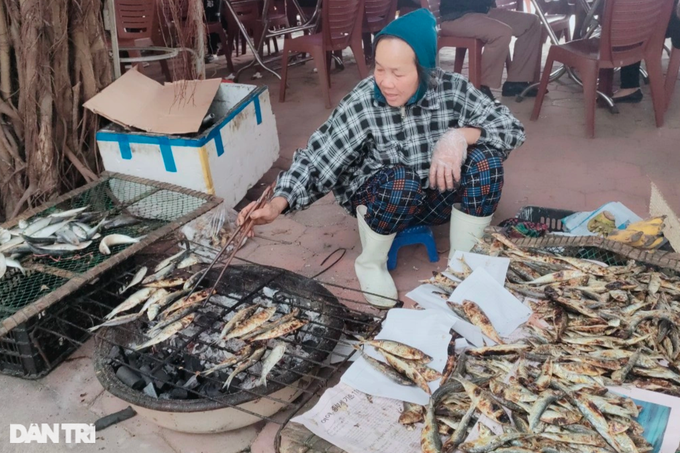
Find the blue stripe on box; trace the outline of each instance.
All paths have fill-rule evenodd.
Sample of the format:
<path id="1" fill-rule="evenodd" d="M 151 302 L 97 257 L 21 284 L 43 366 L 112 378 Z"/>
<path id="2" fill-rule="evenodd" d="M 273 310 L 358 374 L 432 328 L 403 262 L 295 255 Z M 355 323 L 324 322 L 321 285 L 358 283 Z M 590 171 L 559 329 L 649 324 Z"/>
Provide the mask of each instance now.
<path id="1" fill-rule="evenodd" d="M 218 157 L 224 154 L 224 146 L 221 134 L 219 128 L 217 133 L 214 138 L 217 155 Z"/>
<path id="2" fill-rule="evenodd" d="M 119 146 L 121 157 L 121 158 L 125 160 L 129 160 L 132 159 L 132 154 L 129 140 L 128 136 L 123 136 L 123 137 L 119 142 Z"/>
<path id="3" fill-rule="evenodd" d="M 170 141 L 167 137 L 159 137 L 158 139 L 160 147 L 160 151 L 162 156 L 166 172 L 177 172 L 177 168 L 175 162 Z"/>
<path id="4" fill-rule="evenodd" d="M 126 160 L 132 159 L 130 143 L 159 145 L 166 170 L 170 172 L 177 172 L 176 166 L 171 146 L 202 147 L 211 140 L 215 140 L 218 157 L 225 153 L 221 135 L 221 129 L 248 106 L 252 102 L 255 108 L 256 120 L 258 125 L 262 123 L 262 113 L 259 95 L 267 90 L 267 86 L 262 86 L 253 90 L 234 107 L 226 118 L 217 127 L 213 127 L 207 135 L 199 138 L 181 138 L 168 136 L 146 135 L 142 133 L 116 133 L 103 130 L 96 133 L 96 140 L 104 142 L 119 142 L 121 157 Z"/>
<path id="5" fill-rule="evenodd" d="M 97 141 L 110 142 L 119 142 L 126 140 L 130 143 L 145 144 L 160 145 L 160 139 L 163 138 L 169 141 L 172 146 L 201 146 L 205 143 L 205 139 L 195 139 L 173 138 L 160 136 L 144 135 L 129 133 L 114 133 L 106 131 L 101 131 L 96 134 Z"/>
<path id="6" fill-rule="evenodd" d="M 262 122 L 262 116 L 260 104 L 259 96 L 255 96 L 254 101 L 253 99 L 256 116 L 257 125 L 260 125 Z"/>

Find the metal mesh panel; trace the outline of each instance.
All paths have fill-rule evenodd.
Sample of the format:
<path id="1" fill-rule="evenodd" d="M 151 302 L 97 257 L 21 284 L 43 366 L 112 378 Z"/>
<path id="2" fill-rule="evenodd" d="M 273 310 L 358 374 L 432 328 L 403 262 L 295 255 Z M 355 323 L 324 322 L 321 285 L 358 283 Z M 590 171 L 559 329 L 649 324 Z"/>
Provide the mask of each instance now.
<path id="1" fill-rule="evenodd" d="M 30 254 L 21 260 L 24 267 L 38 272 L 28 272 L 25 277 L 17 272 L 9 272 L 0 282 L 0 322 L 26 306 L 57 289 L 71 278 L 84 273 L 103 263 L 134 244 L 123 244 L 110 247 L 111 255 L 100 254 L 99 246 L 102 239 L 108 235 L 119 234 L 141 239 L 163 227 L 195 211 L 207 202 L 209 197 L 193 196 L 193 192 L 164 184 L 141 180 L 129 180 L 125 177 L 113 177 L 102 180 L 97 184 L 42 211 L 28 218 L 28 222 L 55 212 L 87 207 L 87 212 L 96 212 L 112 220 L 120 215 L 133 216 L 139 221 L 137 224 L 110 228 L 100 231 L 101 236 L 85 249 L 62 256 L 50 256 Z M 86 223 L 93 227 L 101 219 L 97 219 Z"/>
<path id="2" fill-rule="evenodd" d="M 0 320 L 4 319 L 12 315 L 28 304 L 66 283 L 66 279 L 53 275 L 31 271 L 27 271 L 25 277 L 18 271 L 11 269 L 0 282 Z"/>

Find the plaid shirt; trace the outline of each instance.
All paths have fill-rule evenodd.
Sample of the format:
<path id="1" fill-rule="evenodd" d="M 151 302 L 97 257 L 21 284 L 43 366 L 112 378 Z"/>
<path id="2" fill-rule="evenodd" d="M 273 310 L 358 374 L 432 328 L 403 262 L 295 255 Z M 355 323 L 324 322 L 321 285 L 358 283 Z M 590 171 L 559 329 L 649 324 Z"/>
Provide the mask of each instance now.
<path id="1" fill-rule="evenodd" d="M 505 160 L 512 149 L 519 147 L 525 138 L 523 126 L 505 106 L 497 106 L 461 75 L 446 72 L 438 68 L 432 73 L 431 85 L 422 99 L 411 105 L 395 108 L 377 100 L 374 95 L 374 77 L 369 77 L 360 82 L 340 103 L 325 123 L 311 135 L 307 147 L 296 151 L 290 169 L 279 174 L 274 196 L 284 197 L 288 202 L 290 211 L 304 209 L 332 190 L 338 202 L 351 213 L 351 198 L 370 176 L 382 168 L 400 165 L 412 168 L 421 179 L 422 187 L 429 187 L 429 172 L 432 153 L 439 138 L 450 128 L 473 127 L 481 129 L 481 135 L 475 147 L 492 150 Z"/>

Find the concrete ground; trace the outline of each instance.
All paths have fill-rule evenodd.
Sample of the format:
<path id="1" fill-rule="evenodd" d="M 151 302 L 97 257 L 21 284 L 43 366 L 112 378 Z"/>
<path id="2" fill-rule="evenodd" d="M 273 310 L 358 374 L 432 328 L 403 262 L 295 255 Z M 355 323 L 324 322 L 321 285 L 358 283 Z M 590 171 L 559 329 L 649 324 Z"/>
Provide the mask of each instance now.
<path id="1" fill-rule="evenodd" d="M 517 103 L 512 98 L 502 100 L 526 126 L 527 143 L 512 153 L 505 165 L 506 180 L 502 199 L 494 221 L 514 216 L 521 207 L 529 205 L 577 210 L 592 210 L 609 201 L 620 201 L 643 217 L 647 212 L 651 181 L 659 186 L 670 204 L 680 210 L 680 187 L 677 176 L 680 165 L 680 90 L 676 90 L 663 128 L 655 127 L 649 87 L 644 86 L 645 99 L 639 105 L 622 105 L 618 116 L 601 109 L 597 111 L 597 139 L 584 138 L 584 117 L 582 95 L 578 86 L 565 78 L 551 85 L 539 122 L 529 121 L 533 100 Z M 127 404 L 106 393 L 95 377 L 91 363 L 92 343 L 88 343 L 48 376 L 38 381 L 28 381 L 0 375 L 0 452 L 133 451 L 167 453 L 199 453 L 272 452 L 276 425 L 257 425 L 230 433 L 210 435 L 186 435 L 162 429 L 138 416 L 100 432 L 95 445 L 10 445 L 9 440 L 9 423 L 20 423 L 93 422 L 100 417 L 125 408 Z M 306 210 L 282 218 L 272 225 L 256 229 L 257 237 L 247 243 L 239 256 L 264 264 L 282 267 L 309 276 L 318 272 L 325 257 L 338 247 L 348 249 L 344 258 L 318 279 L 352 287 L 357 286 L 352 263 L 361 250 L 355 220 L 343 213 L 330 194 Z M 277 121 L 281 149 L 280 158 L 247 197 L 252 200 L 283 169 L 288 167 L 296 148 L 305 146 L 308 137 L 331 113 L 325 108 L 313 63 L 291 68 L 287 102 L 278 103 L 279 82 L 265 71 L 263 78 L 251 80 L 252 70 L 246 72 L 241 83 L 267 84 Z M 398 267 L 393 273 L 401 296 L 444 265 L 444 254 L 448 248 L 448 228 L 444 226 L 434 229 L 442 257 L 438 263 L 430 263 L 422 246 L 400 253 Z M 332 73 L 332 99 L 335 104 L 360 80 L 351 53 L 345 53 L 345 71 Z M 208 77 L 227 76 L 224 59 L 208 66 Z M 452 69 L 452 52 L 443 52 L 442 67 Z"/>

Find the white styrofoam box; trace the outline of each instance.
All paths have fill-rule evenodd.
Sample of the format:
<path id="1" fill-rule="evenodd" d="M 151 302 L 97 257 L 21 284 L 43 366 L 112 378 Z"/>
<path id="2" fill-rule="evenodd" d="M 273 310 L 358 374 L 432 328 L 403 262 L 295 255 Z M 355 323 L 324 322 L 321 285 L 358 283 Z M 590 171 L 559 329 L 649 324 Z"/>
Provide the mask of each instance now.
<path id="1" fill-rule="evenodd" d="M 229 208 L 236 205 L 274 163 L 279 156 L 279 144 L 275 120 L 267 87 L 242 84 L 222 83 L 208 112 L 215 116 L 214 125 L 199 134 L 192 136 L 169 136 L 135 131 L 131 133 L 116 125 L 107 126 L 97 133 L 98 146 L 106 170 L 173 184 L 221 197 Z"/>

